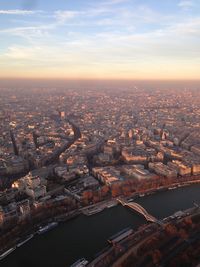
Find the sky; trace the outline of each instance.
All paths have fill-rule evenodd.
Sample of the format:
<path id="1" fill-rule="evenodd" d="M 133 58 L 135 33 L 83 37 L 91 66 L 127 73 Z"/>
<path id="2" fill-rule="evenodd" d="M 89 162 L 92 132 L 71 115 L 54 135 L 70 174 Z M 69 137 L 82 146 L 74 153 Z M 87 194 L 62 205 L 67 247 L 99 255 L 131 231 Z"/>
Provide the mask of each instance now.
<path id="1" fill-rule="evenodd" d="M 0 0 L 0 78 L 50 78 L 83 79 L 179 79 L 200 79 L 200 0 L 67 0 Z"/>

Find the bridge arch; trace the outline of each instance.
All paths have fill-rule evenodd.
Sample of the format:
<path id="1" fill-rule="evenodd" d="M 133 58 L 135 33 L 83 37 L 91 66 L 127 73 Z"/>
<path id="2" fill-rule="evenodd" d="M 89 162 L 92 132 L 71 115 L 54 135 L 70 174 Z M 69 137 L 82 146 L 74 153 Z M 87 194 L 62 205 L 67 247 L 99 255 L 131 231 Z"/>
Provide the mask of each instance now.
<path id="1" fill-rule="evenodd" d="M 139 213 L 139 214 L 143 215 L 146 220 L 150 222 L 157 222 L 157 219 L 146 211 L 141 205 L 135 202 L 128 202 L 118 198 L 119 199 L 117 199 L 119 203 L 120 203 L 124 206 L 126 206 Z"/>

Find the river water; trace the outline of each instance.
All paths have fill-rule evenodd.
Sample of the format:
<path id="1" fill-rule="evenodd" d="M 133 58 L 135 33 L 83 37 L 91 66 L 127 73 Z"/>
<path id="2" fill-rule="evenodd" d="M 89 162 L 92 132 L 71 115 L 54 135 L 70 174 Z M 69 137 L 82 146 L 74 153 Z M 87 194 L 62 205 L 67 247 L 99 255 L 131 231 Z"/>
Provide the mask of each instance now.
<path id="1" fill-rule="evenodd" d="M 125 207 L 123 207 L 118 205 L 118 206 L 105 210 L 101 213 L 87 217 L 82 215 L 65 223 L 60 224 L 58 227 L 42 235 L 37 235 L 31 240 L 16 250 L 6 258 L 0 262 L 0 267 L 65 267 L 70 266 L 73 262 L 82 257 L 91 260 L 95 254 L 101 250 L 108 244 L 107 239 L 114 234 L 126 227 L 130 226 L 135 229 L 146 221 L 139 215 Z M 194 201 L 200 203 L 200 185 L 192 185 L 192 186 L 164 192 L 160 192 L 156 194 L 137 199 L 136 201 L 140 204 L 152 215 L 160 219 L 168 216 L 179 210 L 183 210 L 191 207 Z"/>

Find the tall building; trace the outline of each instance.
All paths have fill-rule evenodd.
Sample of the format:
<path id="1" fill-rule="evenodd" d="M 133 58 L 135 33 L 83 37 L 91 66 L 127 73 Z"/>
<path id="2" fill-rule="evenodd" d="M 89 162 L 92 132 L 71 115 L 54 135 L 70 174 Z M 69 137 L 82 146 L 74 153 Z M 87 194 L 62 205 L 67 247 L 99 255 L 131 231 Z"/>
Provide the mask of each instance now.
<path id="1" fill-rule="evenodd" d="M 65 112 L 64 111 L 60 111 L 59 114 L 61 119 L 65 119 Z"/>

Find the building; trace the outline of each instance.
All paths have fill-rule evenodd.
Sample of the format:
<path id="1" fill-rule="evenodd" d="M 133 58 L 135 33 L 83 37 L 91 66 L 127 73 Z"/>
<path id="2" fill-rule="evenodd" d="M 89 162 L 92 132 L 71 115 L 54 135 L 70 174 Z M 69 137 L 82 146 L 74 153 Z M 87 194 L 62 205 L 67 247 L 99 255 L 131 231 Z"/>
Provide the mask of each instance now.
<path id="1" fill-rule="evenodd" d="M 94 177 L 90 176 L 86 177 L 83 179 L 83 185 L 85 189 L 94 189 L 98 187 L 99 187 L 99 183 Z"/>
<path id="2" fill-rule="evenodd" d="M 101 182 L 107 185 L 110 185 L 114 183 L 122 181 L 124 178 L 120 175 L 120 171 L 116 170 L 114 167 L 110 167 L 110 166 L 108 167 L 96 167 L 92 169 L 92 172 L 94 176 L 95 177 Z"/>
<path id="3" fill-rule="evenodd" d="M 172 178 L 177 177 L 177 170 L 173 169 L 168 166 L 163 164 L 164 163 L 158 162 L 156 163 L 149 163 L 148 165 L 150 170 L 154 171 L 156 174 L 167 177 L 168 178 Z"/>
<path id="4" fill-rule="evenodd" d="M 168 162 L 168 164 L 167 164 L 171 169 L 175 169 L 178 173 L 178 174 L 182 176 L 191 175 L 192 169 L 190 165 L 181 161 L 175 160 L 171 161 L 173 162 Z"/>
<path id="5" fill-rule="evenodd" d="M 42 179 L 38 176 L 32 176 L 32 175 L 30 172 L 28 175 L 16 181 L 12 184 L 12 188 L 15 188 L 22 192 L 26 193 L 29 196 L 34 199 L 36 199 L 40 197 L 44 197 L 46 194 L 46 186 L 44 185 L 43 184 L 45 180 L 40 180 Z"/>
<path id="6" fill-rule="evenodd" d="M 34 199 L 38 199 L 38 198 L 46 196 L 46 187 L 45 185 L 41 185 L 39 186 L 34 188 L 28 187 L 26 187 L 25 191 L 27 195 Z"/>
<path id="7" fill-rule="evenodd" d="M 197 145 L 192 146 L 190 150 L 197 155 L 200 156 L 200 145 L 199 144 L 195 144 Z"/>
<path id="8" fill-rule="evenodd" d="M 124 165 L 122 168 L 122 172 L 123 172 L 127 175 L 133 178 L 135 178 L 139 180 L 150 179 L 155 178 L 156 176 L 156 175 L 151 173 L 146 169 L 144 169 L 144 166 L 139 164 L 135 165 Z"/>
<path id="9" fill-rule="evenodd" d="M 64 111 L 60 111 L 59 114 L 61 119 L 65 119 L 65 112 Z"/>
<path id="10" fill-rule="evenodd" d="M 20 219 L 24 219 L 28 217 L 29 217 L 30 213 L 30 203 L 28 199 L 24 200 L 20 202 L 17 202 L 17 204 L 19 211 L 19 215 Z"/>
<path id="11" fill-rule="evenodd" d="M 125 148 L 123 149 L 122 150 L 122 155 L 123 159 L 127 162 L 138 163 L 143 163 L 147 162 L 147 155 L 144 149 L 134 148 Z"/>

